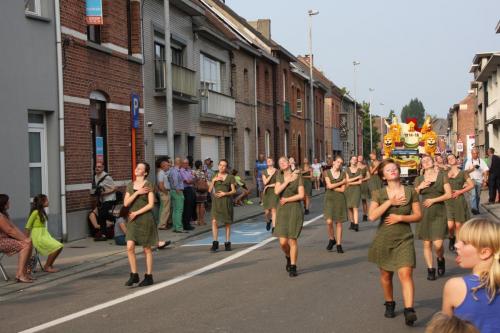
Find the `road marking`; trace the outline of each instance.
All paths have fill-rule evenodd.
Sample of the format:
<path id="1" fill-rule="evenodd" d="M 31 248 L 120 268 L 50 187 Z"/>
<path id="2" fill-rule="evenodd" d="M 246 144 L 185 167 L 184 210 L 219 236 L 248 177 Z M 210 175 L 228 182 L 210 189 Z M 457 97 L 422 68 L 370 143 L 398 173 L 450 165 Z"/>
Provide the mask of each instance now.
<path id="1" fill-rule="evenodd" d="M 84 316 L 119 304 L 156 291 L 178 283 L 188 279 L 199 275 L 216 268 L 241 257 L 256 250 L 277 239 L 276 237 L 270 237 L 248 248 L 247 248 L 216 262 L 198 269 L 169 280 L 154 285 L 110 301 L 99 304 L 74 313 L 22 331 L 19 333 L 32 333 L 41 331 L 58 325 Z M 304 222 L 303 226 L 306 226 L 323 217 L 323 213 L 310 220 Z"/>

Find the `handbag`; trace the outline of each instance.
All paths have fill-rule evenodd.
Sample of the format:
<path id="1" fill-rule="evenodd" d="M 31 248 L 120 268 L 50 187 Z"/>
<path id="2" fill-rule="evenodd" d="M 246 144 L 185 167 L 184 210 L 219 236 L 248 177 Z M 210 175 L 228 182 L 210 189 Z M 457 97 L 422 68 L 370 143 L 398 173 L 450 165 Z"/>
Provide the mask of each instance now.
<path id="1" fill-rule="evenodd" d="M 195 183 L 195 188 L 197 192 L 204 193 L 208 192 L 208 188 L 209 188 L 207 181 L 201 178 L 196 178 Z"/>

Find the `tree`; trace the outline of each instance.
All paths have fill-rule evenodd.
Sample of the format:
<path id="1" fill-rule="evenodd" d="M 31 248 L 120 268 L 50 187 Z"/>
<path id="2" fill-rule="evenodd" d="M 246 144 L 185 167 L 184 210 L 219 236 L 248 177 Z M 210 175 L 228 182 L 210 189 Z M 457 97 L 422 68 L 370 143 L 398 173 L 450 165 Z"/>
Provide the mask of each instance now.
<path id="1" fill-rule="evenodd" d="M 395 111 L 392 109 L 391 109 L 387 118 L 386 118 L 390 124 L 391 122 L 392 124 L 393 118 L 393 117 L 397 116 L 396 115 Z"/>
<path id="2" fill-rule="evenodd" d="M 380 151 L 380 135 L 377 128 L 370 124 L 370 104 L 365 102 L 362 103 L 362 108 L 365 110 L 363 118 L 363 151 L 365 159 L 369 159 L 370 149 L 370 126 L 372 129 L 372 137 L 373 149 L 377 151 L 377 155 Z"/>
<path id="3" fill-rule="evenodd" d="M 423 125 L 425 116 L 425 109 L 421 101 L 417 100 L 419 99 L 417 98 L 410 100 L 409 104 L 405 105 L 402 109 L 401 114 L 401 121 L 405 123 L 407 118 L 416 118 L 417 120 L 417 126 L 420 127 Z"/>

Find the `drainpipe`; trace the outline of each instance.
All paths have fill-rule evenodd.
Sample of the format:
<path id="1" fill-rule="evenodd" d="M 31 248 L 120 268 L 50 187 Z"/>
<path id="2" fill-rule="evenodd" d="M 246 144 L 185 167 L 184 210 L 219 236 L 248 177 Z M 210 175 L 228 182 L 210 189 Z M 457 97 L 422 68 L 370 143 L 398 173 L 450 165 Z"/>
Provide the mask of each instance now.
<path id="1" fill-rule="evenodd" d="M 259 148 L 258 125 L 258 108 L 257 103 L 258 105 L 257 94 L 257 61 L 255 57 L 254 58 L 254 106 L 255 126 L 255 159 L 258 160 Z"/>
<path id="2" fill-rule="evenodd" d="M 56 46 L 57 68 L 58 101 L 59 125 L 59 152 L 60 174 L 60 196 L 61 212 L 62 234 L 62 241 L 67 243 L 68 239 L 66 208 L 65 173 L 65 141 L 64 132 L 65 128 L 64 121 L 64 101 L 63 78 L 62 51 L 61 31 L 60 12 L 60 5 L 58 0 L 54 2 L 56 37 Z"/>
<path id="3" fill-rule="evenodd" d="M 174 134 L 173 113 L 172 90 L 172 64 L 171 66 L 172 59 L 170 37 L 171 36 L 170 29 L 169 2 L 168 0 L 164 0 L 164 39 L 165 45 L 166 63 L 165 84 L 166 102 L 167 124 L 168 153 L 168 154 L 175 159 L 174 144 Z"/>
<path id="4" fill-rule="evenodd" d="M 274 65 L 273 66 L 273 78 L 272 82 L 273 102 L 273 123 L 274 129 L 273 127 L 274 139 L 274 146 L 273 144 L 275 160 L 276 159 L 280 159 L 280 155 L 278 154 L 279 146 L 279 142 L 280 138 L 276 136 L 276 130 L 279 129 L 278 124 L 278 118 L 277 111 L 278 113 L 277 100 L 278 97 L 277 92 L 277 83 L 278 77 L 277 64 L 276 64 Z M 281 135 L 281 133 L 277 134 Z M 281 64 L 281 59 L 280 62 Z"/>

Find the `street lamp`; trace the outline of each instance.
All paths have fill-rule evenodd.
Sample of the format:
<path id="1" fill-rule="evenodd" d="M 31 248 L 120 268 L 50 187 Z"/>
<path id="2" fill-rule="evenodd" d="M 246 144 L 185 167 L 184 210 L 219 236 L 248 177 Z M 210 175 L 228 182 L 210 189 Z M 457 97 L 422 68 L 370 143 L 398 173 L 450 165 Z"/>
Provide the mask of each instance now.
<path id="1" fill-rule="evenodd" d="M 357 124 L 358 126 L 357 117 L 357 111 L 356 90 L 356 66 L 360 65 L 360 62 L 356 61 L 353 61 L 353 65 L 354 81 L 353 79 L 354 87 L 353 97 L 354 101 L 354 147 L 356 155 L 358 155 L 358 141 Z"/>
<path id="2" fill-rule="evenodd" d="M 309 34 L 309 58 L 310 90 L 309 109 L 311 113 L 310 115 L 312 124 L 311 134 L 312 136 L 312 158 L 315 159 L 315 119 L 314 101 L 313 78 L 313 63 L 312 40 L 312 17 L 319 14 L 319 10 L 309 10 L 308 13 L 309 18 L 308 22 Z"/>
<path id="3" fill-rule="evenodd" d="M 376 90 L 373 88 L 369 88 L 370 94 L 369 114 L 370 132 L 370 154 L 373 150 L 373 146 L 372 129 L 372 124 L 373 126 L 372 119 L 372 96 L 373 98 L 372 93 Z"/>

